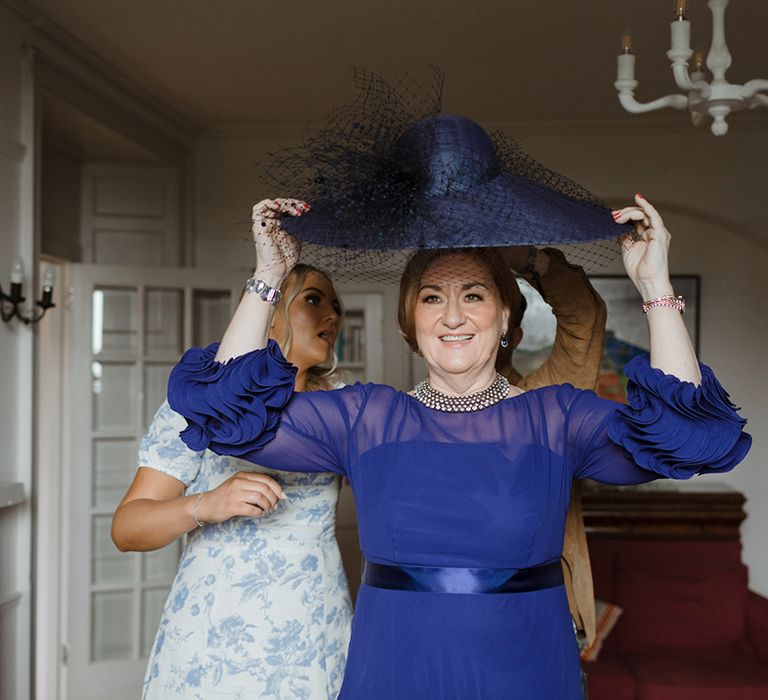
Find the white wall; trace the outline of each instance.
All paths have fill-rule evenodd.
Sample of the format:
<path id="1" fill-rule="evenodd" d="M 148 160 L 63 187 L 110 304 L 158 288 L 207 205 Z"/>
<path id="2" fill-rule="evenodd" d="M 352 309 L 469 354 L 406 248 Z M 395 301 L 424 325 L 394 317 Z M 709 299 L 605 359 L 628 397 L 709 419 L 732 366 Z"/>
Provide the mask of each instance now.
<path id="1" fill-rule="evenodd" d="M 245 136 L 239 139 L 236 135 L 205 138 L 197 141 L 195 157 L 196 169 L 195 214 L 196 229 L 193 244 L 195 265 L 209 267 L 247 268 L 251 263 L 253 249 L 250 240 L 249 224 L 252 205 L 264 196 L 264 185 L 257 180 L 254 162 L 269 146 L 283 142 L 292 143 L 298 132 L 287 130 L 282 133 L 272 133 L 262 140 Z"/>
<path id="2" fill-rule="evenodd" d="M 732 118 L 732 132 L 719 140 L 706 131 L 681 123 L 679 130 L 654 131 L 638 129 L 630 123 L 582 125 L 577 128 L 526 125 L 523 146 L 530 154 L 595 191 L 611 205 L 624 204 L 637 190 L 659 206 L 673 235 L 672 272 L 701 275 L 701 313 L 700 336 L 701 359 L 712 366 L 748 420 L 756 443 L 746 461 L 730 476 L 707 477 L 726 483 L 746 494 L 748 518 L 742 529 L 745 562 L 750 566 L 752 588 L 768 595 L 768 557 L 761 533 L 768 531 L 768 479 L 765 475 L 768 449 L 760 438 L 768 432 L 768 377 L 763 360 L 768 342 L 768 320 L 763 283 L 768 267 L 768 210 L 765 206 L 766 189 L 765 164 L 768 154 L 768 135 L 755 130 L 740 130 L 738 114 Z M 251 258 L 247 224 L 251 204 L 269 194 L 256 179 L 253 161 L 273 144 L 290 145 L 300 134 L 298 130 L 258 134 L 229 132 L 197 141 L 197 170 L 195 259 L 199 265 L 248 268 Z M 620 262 L 604 272 L 621 272 Z M 515 134 L 515 126 L 507 125 L 505 132 Z"/>
<path id="3" fill-rule="evenodd" d="M 7 293 L 10 282 L 10 268 L 16 256 L 21 254 L 26 264 L 25 291 L 30 292 L 31 273 L 34 269 L 33 230 L 30 219 L 29 178 L 32 154 L 29 138 L 31 134 L 23 129 L 21 124 L 23 79 L 22 28 L 4 5 L 0 5 L 0 42 L 3 64 L 0 73 L 0 216 L 0 282 Z M 25 699 L 29 694 L 30 641 L 30 557 L 31 528 L 30 504 L 0 509 L 0 700 Z M 0 481 L 23 483 L 28 496 L 31 484 L 32 431 L 31 422 L 32 388 L 32 331 L 15 320 L 0 326 L 0 441 L 3 448 L 0 457 Z"/>
<path id="4" fill-rule="evenodd" d="M 81 221 L 80 216 L 81 184 L 83 163 L 80 159 L 53 145 L 45 143 L 42 148 L 41 167 L 41 201 L 46 203 L 41 210 L 41 250 L 43 254 L 74 262 L 82 262 L 80 232 Z"/>

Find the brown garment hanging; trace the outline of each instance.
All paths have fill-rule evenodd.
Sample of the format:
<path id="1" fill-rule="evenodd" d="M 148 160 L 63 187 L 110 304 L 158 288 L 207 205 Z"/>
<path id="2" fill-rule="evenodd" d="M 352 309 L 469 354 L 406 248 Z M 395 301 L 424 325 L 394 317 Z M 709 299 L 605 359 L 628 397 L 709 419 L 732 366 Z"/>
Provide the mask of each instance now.
<path id="1" fill-rule="evenodd" d="M 525 390 L 556 384 L 570 383 L 578 388 L 596 389 L 605 337 L 606 307 L 602 299 L 592 287 L 583 269 L 568 263 L 564 255 L 558 250 L 545 248 L 550 259 L 548 269 L 541 275 L 523 271 L 523 275 L 552 307 L 557 321 L 557 331 L 551 354 L 539 369 L 524 377 L 511 367 L 506 374 L 513 384 Z M 595 640 L 595 609 L 592 576 L 581 506 L 580 482 L 573 482 L 570 506 L 566 521 L 562 561 L 570 610 L 577 628 L 583 632 L 589 645 Z"/>

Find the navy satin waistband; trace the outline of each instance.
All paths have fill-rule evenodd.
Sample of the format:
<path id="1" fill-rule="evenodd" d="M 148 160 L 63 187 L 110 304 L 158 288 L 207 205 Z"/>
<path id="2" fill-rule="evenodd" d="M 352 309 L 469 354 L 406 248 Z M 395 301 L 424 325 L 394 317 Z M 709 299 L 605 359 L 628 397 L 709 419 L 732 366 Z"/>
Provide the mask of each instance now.
<path id="1" fill-rule="evenodd" d="M 563 585 L 564 579 L 560 560 L 538 566 L 518 569 L 494 569 L 384 565 L 363 560 L 362 584 L 378 588 L 424 592 L 455 593 L 476 594 L 529 592 Z"/>

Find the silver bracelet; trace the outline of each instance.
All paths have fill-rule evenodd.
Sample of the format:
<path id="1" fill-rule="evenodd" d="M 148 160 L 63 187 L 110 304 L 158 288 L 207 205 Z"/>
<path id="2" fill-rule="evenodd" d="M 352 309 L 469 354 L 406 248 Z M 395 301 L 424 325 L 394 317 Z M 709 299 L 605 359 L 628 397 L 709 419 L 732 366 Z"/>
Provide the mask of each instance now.
<path id="1" fill-rule="evenodd" d="M 193 517 L 198 528 L 203 528 L 207 523 L 201 520 L 199 516 L 199 512 L 200 504 L 203 492 L 199 492 L 196 496 L 193 509 Z"/>
<path id="2" fill-rule="evenodd" d="M 278 304 L 282 295 L 279 289 L 269 286 L 262 280 L 257 280 L 252 277 L 247 280 L 245 286 L 245 291 L 248 293 L 257 293 L 262 300 L 271 304 L 274 306 Z"/>

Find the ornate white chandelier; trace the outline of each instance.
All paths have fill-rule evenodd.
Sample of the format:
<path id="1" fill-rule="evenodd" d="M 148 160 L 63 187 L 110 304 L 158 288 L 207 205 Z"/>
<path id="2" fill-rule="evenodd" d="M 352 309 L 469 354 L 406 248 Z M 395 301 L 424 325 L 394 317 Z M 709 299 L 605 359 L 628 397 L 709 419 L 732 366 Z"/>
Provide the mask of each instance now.
<path id="1" fill-rule="evenodd" d="M 712 74 L 712 80 L 707 83 L 702 52 L 695 52 L 693 71 L 689 74 L 688 62 L 694 54 L 690 47 L 691 24 L 686 17 L 686 0 L 676 0 L 674 17 L 671 23 L 671 48 L 666 54 L 671 62 L 675 84 L 688 94 L 673 94 L 645 103 L 638 102 L 633 95 L 639 83 L 635 78 L 635 56 L 631 51 L 631 38 L 627 32 L 622 37 L 622 51 L 617 60 L 617 79 L 614 84 L 621 104 L 630 113 L 642 113 L 666 107 L 690 110 L 693 123 L 697 126 L 704 124 L 709 114 L 712 118 L 711 131 L 718 136 L 726 134 L 729 129 L 725 118 L 733 111 L 761 106 L 768 107 L 768 96 L 760 93 L 768 90 L 768 80 L 754 78 L 743 85 L 730 84 L 724 76 L 731 63 L 731 56 L 725 40 L 725 12 L 730 0 L 709 0 L 708 4 L 713 18 L 712 42 L 706 60 L 706 66 Z"/>

